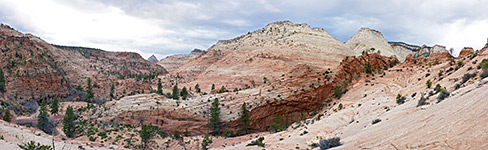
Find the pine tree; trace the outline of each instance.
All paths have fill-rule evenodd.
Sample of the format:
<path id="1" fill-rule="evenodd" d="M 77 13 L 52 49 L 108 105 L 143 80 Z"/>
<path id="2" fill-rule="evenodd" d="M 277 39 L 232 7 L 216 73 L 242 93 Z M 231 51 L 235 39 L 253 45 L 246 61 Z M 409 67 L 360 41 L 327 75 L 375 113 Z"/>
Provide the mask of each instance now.
<path id="1" fill-rule="evenodd" d="M 4 121 L 11 122 L 10 113 L 9 109 L 8 111 L 7 109 L 3 117 L 3 119 Z"/>
<path id="2" fill-rule="evenodd" d="M 157 87 L 157 94 L 162 95 L 163 95 L 163 93 L 161 80 L 159 77 Z"/>
<path id="3" fill-rule="evenodd" d="M 211 89 L 212 92 L 215 88 L 215 84 L 212 84 Z"/>
<path id="4" fill-rule="evenodd" d="M 246 103 L 244 102 L 241 107 L 241 111 L 240 118 L 242 129 L 241 127 L 241 132 L 246 133 L 247 133 L 249 126 L 249 118 L 248 114 L 249 110 L 247 110 L 246 105 Z"/>
<path id="5" fill-rule="evenodd" d="M 173 88 L 172 98 L 176 100 L 180 99 L 179 98 L 179 93 L 177 85 L 176 84 Z"/>
<path id="6" fill-rule="evenodd" d="M 53 115 L 57 113 L 58 113 L 59 109 L 58 99 L 56 98 L 55 97 L 50 106 L 51 108 L 51 112 L 50 110 L 51 114 L 52 115 Z"/>
<path id="7" fill-rule="evenodd" d="M 2 93 L 6 92 L 6 91 L 5 83 L 6 85 L 5 81 L 6 83 L 5 79 L 4 74 L 2 69 L 0 69 L 0 93 Z"/>
<path id="8" fill-rule="evenodd" d="M 68 106 L 66 110 L 65 115 L 63 121 L 63 131 L 66 135 L 66 136 L 70 137 L 74 137 L 75 131 L 75 126 L 74 122 L 75 118 L 73 110 L 74 109 L 70 106 Z"/>
<path id="9" fill-rule="evenodd" d="M 86 93 L 87 91 L 87 96 L 86 101 L 90 103 L 93 99 L 94 98 L 94 94 L 92 90 L 92 85 L 91 80 L 89 77 L 87 80 L 87 89 Z"/>
<path id="10" fill-rule="evenodd" d="M 110 96 L 111 98 L 115 98 L 114 94 L 115 90 L 115 88 L 114 84 L 112 84 L 110 90 Z"/>
<path id="11" fill-rule="evenodd" d="M 38 122 L 37 127 L 42 130 L 45 131 L 46 131 L 46 128 L 49 121 L 48 118 L 49 116 L 47 112 L 47 105 L 46 100 L 42 100 L 39 112 L 38 118 Z"/>
<path id="12" fill-rule="evenodd" d="M 216 98 L 215 98 L 211 106 L 210 111 L 210 125 L 209 123 L 210 128 L 214 133 L 218 131 L 219 129 L 219 125 L 221 120 L 220 117 L 220 107 L 219 100 Z"/>
<path id="13" fill-rule="evenodd" d="M 158 129 L 158 127 L 150 125 L 143 125 L 140 131 L 139 130 L 139 135 L 141 138 L 142 145 L 142 149 L 148 149 L 148 147 L 151 142 L 152 136 L 153 138 L 154 134 L 155 136 Z"/>
<path id="14" fill-rule="evenodd" d="M 181 91 L 180 95 L 181 95 L 183 100 L 186 100 L 187 98 L 188 92 L 185 86 Z"/>

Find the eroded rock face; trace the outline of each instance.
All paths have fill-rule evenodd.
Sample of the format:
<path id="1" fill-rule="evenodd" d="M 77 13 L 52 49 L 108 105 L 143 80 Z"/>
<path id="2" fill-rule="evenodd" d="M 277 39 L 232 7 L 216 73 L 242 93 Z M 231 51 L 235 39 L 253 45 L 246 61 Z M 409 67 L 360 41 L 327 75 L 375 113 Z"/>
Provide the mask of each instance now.
<path id="1" fill-rule="evenodd" d="M 268 129 L 273 120 L 276 115 L 282 118 L 282 123 L 287 124 L 295 122 L 309 117 L 314 111 L 318 111 L 323 108 L 328 106 L 328 104 L 333 102 L 334 97 L 332 96 L 336 87 L 340 86 L 347 90 L 347 84 L 365 70 L 365 65 L 369 64 L 372 69 L 381 69 L 389 66 L 391 62 L 398 62 L 397 58 L 386 57 L 375 53 L 371 54 L 362 55 L 357 58 L 351 57 L 346 57 L 338 68 L 338 70 L 332 78 L 331 82 L 316 88 L 290 96 L 283 101 L 266 104 L 253 109 L 249 114 L 251 122 L 251 128 L 255 130 L 262 131 Z M 236 123 L 229 123 L 230 126 L 238 124 Z"/>
<path id="2" fill-rule="evenodd" d="M 197 83 L 204 92 L 211 93 L 211 85 L 213 84 L 218 88 L 223 86 L 227 89 L 245 89 L 246 85 L 255 87 L 263 84 L 264 77 L 271 81 L 280 78 L 283 74 L 287 74 L 300 65 L 307 65 L 318 70 L 312 70 L 312 72 L 317 72 L 327 68 L 331 68 L 337 66 L 344 57 L 351 54 L 352 50 L 341 42 L 336 39 L 324 30 L 319 28 L 311 28 L 305 24 L 295 24 L 288 21 L 282 21 L 269 24 L 262 29 L 242 35 L 236 38 L 229 40 L 221 40 L 211 47 L 208 50 L 177 69 L 165 77 L 165 81 L 174 81 L 167 86 L 175 85 L 177 79 L 179 87 L 194 87 Z"/>
<path id="3" fill-rule="evenodd" d="M 79 86 L 85 91 L 88 77 L 92 80 L 93 91 L 96 97 L 109 99 L 111 85 L 115 85 L 114 97 L 119 97 L 132 92 L 151 91 L 151 81 L 143 78 L 153 75 L 168 73 L 164 68 L 153 64 L 145 60 L 138 53 L 124 52 L 109 52 L 97 49 L 80 47 L 58 46 L 47 43 L 37 37 L 20 33 L 7 26 L 3 25 L 0 28 L 0 42 L 1 56 L 0 68 L 3 69 L 6 77 L 6 83 L 7 91 L 5 95 L 8 99 L 20 102 L 32 100 L 38 101 L 45 98 L 51 98 L 58 97 L 74 99 L 83 99 L 84 96 L 75 88 Z M 129 92 L 124 94 L 123 90 Z"/>

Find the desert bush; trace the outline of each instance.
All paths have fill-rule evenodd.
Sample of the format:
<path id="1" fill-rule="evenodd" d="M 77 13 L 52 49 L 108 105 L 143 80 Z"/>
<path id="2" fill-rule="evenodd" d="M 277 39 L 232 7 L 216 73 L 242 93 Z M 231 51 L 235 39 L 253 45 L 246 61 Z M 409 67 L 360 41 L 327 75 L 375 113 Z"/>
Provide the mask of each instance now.
<path id="1" fill-rule="evenodd" d="M 232 130 L 228 129 L 225 129 L 223 133 L 225 135 L 223 136 L 230 137 L 234 137 L 235 135 Z"/>
<path id="2" fill-rule="evenodd" d="M 460 83 L 461 85 L 465 83 L 471 78 L 476 76 L 476 74 L 475 73 L 471 74 L 469 73 L 468 73 L 464 74 L 464 75 L 461 82 Z"/>
<path id="3" fill-rule="evenodd" d="M 252 142 L 246 145 L 247 146 L 252 146 L 256 145 L 262 147 L 266 146 L 265 145 L 265 143 L 263 143 L 264 137 L 260 137 L 256 140 L 250 141 Z"/>
<path id="4" fill-rule="evenodd" d="M 336 98 L 340 99 L 341 96 L 345 93 L 346 93 L 346 89 L 344 87 L 337 85 L 334 87 L 334 94 L 333 94 Z"/>
<path id="5" fill-rule="evenodd" d="M 438 101 L 439 102 L 440 102 L 449 96 L 451 94 L 445 89 L 447 88 L 442 88 L 444 89 L 441 89 L 440 93 L 437 99 Z"/>
<path id="6" fill-rule="evenodd" d="M 340 137 L 332 137 L 334 138 L 325 139 L 327 140 L 321 139 L 319 142 L 319 146 L 321 150 L 324 150 L 335 147 L 342 145 L 340 141 Z"/>
<path id="7" fill-rule="evenodd" d="M 421 93 L 421 97 L 418 102 L 417 107 L 428 104 L 426 101 L 426 98 L 425 98 L 423 93 Z"/>
<path id="8" fill-rule="evenodd" d="M 487 59 L 483 59 L 479 66 L 478 65 L 478 69 L 484 69 L 488 68 L 488 60 Z"/>
<path id="9" fill-rule="evenodd" d="M 372 122 L 373 125 L 377 123 L 381 122 L 381 119 L 374 119 Z"/>
<path id="10" fill-rule="evenodd" d="M 432 84 L 433 83 L 429 80 L 426 81 L 427 88 L 431 88 Z"/>
<path id="11" fill-rule="evenodd" d="M 406 97 L 401 95 L 402 94 L 398 94 L 396 98 L 396 103 L 399 104 L 399 105 L 404 103 L 406 99 Z"/>
<path id="12" fill-rule="evenodd" d="M 488 69 L 483 69 L 482 73 L 480 75 L 480 79 L 484 79 L 484 78 L 488 77 Z"/>

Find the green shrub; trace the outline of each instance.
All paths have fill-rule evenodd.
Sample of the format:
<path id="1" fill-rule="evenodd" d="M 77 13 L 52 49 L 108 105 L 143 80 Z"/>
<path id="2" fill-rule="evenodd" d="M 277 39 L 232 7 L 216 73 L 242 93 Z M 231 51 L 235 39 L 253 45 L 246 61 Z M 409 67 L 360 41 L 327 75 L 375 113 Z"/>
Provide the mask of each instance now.
<path id="1" fill-rule="evenodd" d="M 406 97 L 401 95 L 402 94 L 398 94 L 396 98 L 396 103 L 399 104 L 399 105 L 404 103 L 406 99 Z"/>
<path id="2" fill-rule="evenodd" d="M 429 80 L 431 79 L 427 80 L 426 84 L 427 86 L 427 88 L 431 88 L 432 84 L 433 83 Z"/>
<path id="3" fill-rule="evenodd" d="M 89 136 L 89 139 L 90 141 L 94 141 L 98 138 L 94 136 L 93 136 Z"/>
<path id="4" fill-rule="evenodd" d="M 436 84 L 436 88 L 435 86 L 434 90 L 436 93 L 440 92 L 441 88 L 442 88 L 440 84 Z"/>

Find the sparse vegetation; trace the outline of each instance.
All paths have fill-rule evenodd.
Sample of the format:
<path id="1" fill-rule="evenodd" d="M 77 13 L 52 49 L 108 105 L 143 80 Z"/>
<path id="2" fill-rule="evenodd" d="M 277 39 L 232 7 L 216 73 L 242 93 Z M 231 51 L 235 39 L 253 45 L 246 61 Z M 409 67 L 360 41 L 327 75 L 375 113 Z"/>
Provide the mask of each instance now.
<path id="1" fill-rule="evenodd" d="M 265 147 L 265 143 L 263 143 L 264 137 L 260 137 L 256 140 L 250 141 L 252 142 L 246 145 L 247 146 L 252 146 L 256 145 L 261 147 Z"/>
<path id="2" fill-rule="evenodd" d="M 367 62 L 364 67 L 364 72 L 367 73 L 372 73 L 373 70 L 370 63 L 368 62 Z"/>
<path id="3" fill-rule="evenodd" d="M 336 85 L 334 88 L 334 94 L 333 94 L 336 98 L 340 99 L 343 94 L 346 93 L 346 89 L 343 87 L 339 85 Z"/>
<path id="4" fill-rule="evenodd" d="M 31 141 L 27 143 L 22 145 L 18 144 L 19 147 L 24 150 L 52 150 L 53 148 L 51 146 L 47 145 L 42 145 L 39 143 L 33 142 L 35 141 Z"/>
<path id="5" fill-rule="evenodd" d="M 228 92 L 228 91 L 223 85 L 219 91 L 217 92 L 220 93 Z"/>
<path id="6" fill-rule="evenodd" d="M 319 144 L 320 150 L 325 150 L 335 147 L 342 145 L 340 141 L 340 137 L 332 137 L 334 138 L 329 138 L 325 140 L 323 139 L 319 140 Z"/>
<path id="7" fill-rule="evenodd" d="M 275 115 L 273 119 L 273 121 L 270 125 L 270 128 L 271 132 L 278 132 L 283 131 L 283 129 L 281 125 L 282 123 L 282 121 L 279 115 Z"/>

